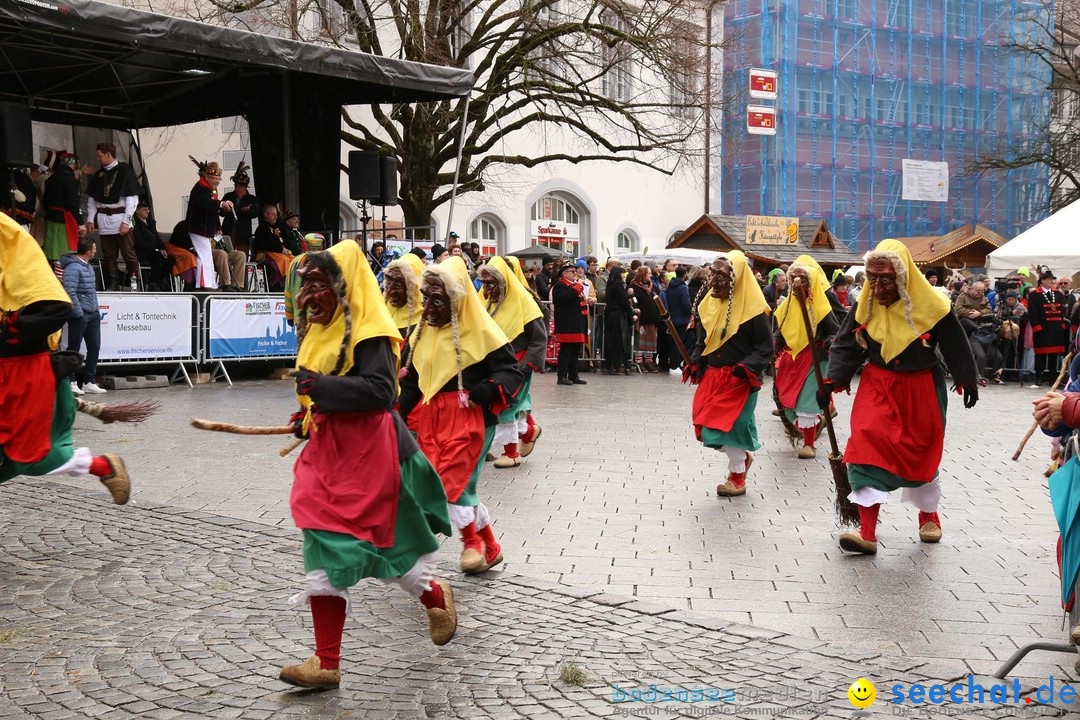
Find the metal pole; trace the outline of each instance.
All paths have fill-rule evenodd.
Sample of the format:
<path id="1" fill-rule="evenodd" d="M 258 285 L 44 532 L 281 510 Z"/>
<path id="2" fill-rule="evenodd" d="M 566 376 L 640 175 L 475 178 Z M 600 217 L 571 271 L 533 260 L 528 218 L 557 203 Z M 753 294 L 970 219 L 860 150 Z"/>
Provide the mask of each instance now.
<path id="1" fill-rule="evenodd" d="M 712 22 L 713 10 L 717 0 L 711 0 L 706 10 L 705 78 L 704 157 L 704 213 L 709 215 L 710 209 L 711 177 L 711 132 L 712 90 L 711 85 L 712 75 L 711 71 L 712 61 Z"/>
<path id="2" fill-rule="evenodd" d="M 462 156 L 469 109 L 471 100 L 471 93 L 466 97 L 464 110 L 462 116 L 458 150 L 448 216 L 446 230 L 444 237 L 445 242 L 449 245 L 449 233 L 452 229 L 452 225 L 459 179 Z"/>

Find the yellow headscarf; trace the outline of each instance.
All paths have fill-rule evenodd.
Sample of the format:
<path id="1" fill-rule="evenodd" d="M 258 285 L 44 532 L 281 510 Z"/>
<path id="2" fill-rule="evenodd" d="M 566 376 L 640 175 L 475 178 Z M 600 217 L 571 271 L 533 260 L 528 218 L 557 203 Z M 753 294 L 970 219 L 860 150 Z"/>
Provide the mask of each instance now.
<path id="1" fill-rule="evenodd" d="M 819 323 L 831 310 L 831 305 L 825 293 L 829 285 L 827 277 L 818 263 L 809 255 L 801 255 L 793 262 L 788 271 L 789 283 L 794 269 L 800 268 L 806 271 L 810 282 L 810 290 L 807 308 L 813 330 L 815 334 Z M 792 358 L 796 356 L 810 344 L 799 302 L 792 291 L 776 308 L 775 315 L 785 343 L 791 351 Z"/>
<path id="2" fill-rule="evenodd" d="M 405 279 L 408 301 L 401 307 L 394 307 L 387 302 L 387 307 L 395 323 L 400 330 L 409 329 L 419 323 L 422 307 L 420 289 L 421 277 L 425 267 L 422 260 L 415 254 L 410 252 L 389 264 L 386 269 L 396 268 L 400 270 Z"/>
<path id="3" fill-rule="evenodd" d="M 410 341 L 412 348 L 408 362 L 416 368 L 419 378 L 419 385 L 426 405 L 456 375 L 460 379 L 462 370 L 481 361 L 491 352 L 509 343 L 504 333 L 484 309 L 483 304 L 475 290 L 463 260 L 458 257 L 452 257 L 439 264 L 427 266 L 423 276 L 437 275 L 444 283 L 453 308 L 453 321 L 441 327 L 434 327 L 420 322 Z"/>
<path id="4" fill-rule="evenodd" d="M 746 260 L 744 253 L 736 250 L 721 254 L 732 266 L 733 295 L 726 301 L 718 300 L 708 291 L 697 308 L 706 332 L 706 341 L 705 354 L 712 353 L 733 337 L 744 322 L 769 311 L 768 305 Z"/>
<path id="5" fill-rule="evenodd" d="M 508 339 L 513 340 L 523 333 L 526 325 L 542 316 L 539 306 L 513 273 L 511 268 L 503 258 L 496 256 L 480 269 L 497 274 L 501 277 L 503 286 L 503 299 L 494 305 L 488 301 L 486 288 L 482 286 L 479 292 L 486 310 L 501 328 Z"/>
<path id="6" fill-rule="evenodd" d="M 306 268 L 319 267 L 320 255 L 328 254 L 336 263 L 341 273 L 339 278 L 329 273 L 333 285 L 348 307 L 348 314 L 340 302 L 330 324 L 308 324 L 299 348 L 296 366 L 323 374 L 345 375 L 353 366 L 355 347 L 364 340 L 380 337 L 390 338 L 395 358 L 399 357 L 401 336 L 387 310 L 376 280 L 357 243 L 347 240 L 334 246 L 329 251 L 307 252 Z M 297 396 L 303 407 L 310 409 L 312 401 L 309 396 Z M 297 312 L 298 327 L 306 321 L 302 313 Z M 341 368 L 334 372 L 340 362 Z"/>
<path id="7" fill-rule="evenodd" d="M 58 301 L 71 303 L 71 299 L 52 270 L 41 248 L 34 239 L 25 229 L 6 214 L 0 213 L 0 311 L 8 313 L 38 301 Z"/>
<path id="8" fill-rule="evenodd" d="M 517 257 L 508 255 L 504 259 L 511 267 L 514 274 L 526 290 L 530 292 L 530 287 L 521 267 L 520 261 Z"/>
<path id="9" fill-rule="evenodd" d="M 858 325 L 866 325 L 866 332 L 882 346 L 881 353 L 884 361 L 889 362 L 907 348 L 912 342 L 935 326 L 951 309 L 949 300 L 932 286 L 916 267 L 906 246 L 897 240 L 887 239 L 879 244 L 876 249 L 867 254 L 865 259 L 867 266 L 873 259 L 888 259 L 896 270 L 900 299 L 887 308 L 881 306 L 875 301 L 869 282 L 858 298 L 855 318 Z"/>

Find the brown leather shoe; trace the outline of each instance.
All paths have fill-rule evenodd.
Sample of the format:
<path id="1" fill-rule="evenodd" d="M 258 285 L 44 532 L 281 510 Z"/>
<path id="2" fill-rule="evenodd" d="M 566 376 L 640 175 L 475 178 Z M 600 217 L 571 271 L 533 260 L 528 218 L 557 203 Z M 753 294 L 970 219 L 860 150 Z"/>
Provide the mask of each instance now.
<path id="1" fill-rule="evenodd" d="M 122 505 L 128 503 L 130 492 L 130 481 L 123 461 L 117 454 L 107 453 L 102 456 L 108 463 L 111 471 L 109 475 L 101 477 L 100 481 L 104 484 L 111 494 L 115 504 Z"/>
<path id="2" fill-rule="evenodd" d="M 528 433 L 519 440 L 519 453 L 522 458 L 526 457 L 532 453 L 535 447 L 536 442 L 542 433 L 542 428 L 538 425 L 533 425 L 533 433 Z M 530 439 L 526 440 L 525 438 L 531 435 Z"/>
<path id="3" fill-rule="evenodd" d="M 284 666 L 279 675 L 280 680 L 289 684 L 300 687 L 318 689 L 338 689 L 340 682 L 340 669 L 327 670 L 321 669 L 319 657 L 313 655 L 300 664 Z"/>
<path id="4" fill-rule="evenodd" d="M 814 447 L 808 446 L 803 446 L 798 453 L 798 458 L 803 459 L 812 459 L 816 457 L 816 452 Z"/>
<path id="5" fill-rule="evenodd" d="M 477 574 L 486 571 L 486 565 L 483 553 L 475 548 L 465 546 L 460 557 L 460 567 L 461 571 L 467 574 Z"/>
<path id="6" fill-rule="evenodd" d="M 512 458 L 504 454 L 494 461 L 493 466 L 500 469 L 513 468 L 521 465 L 521 456 Z"/>
<path id="7" fill-rule="evenodd" d="M 1070 636 L 1072 642 L 1076 645 L 1080 645 L 1080 624 L 1078 624 L 1072 628 Z"/>
<path id="8" fill-rule="evenodd" d="M 920 541 L 927 543 L 939 543 L 942 537 L 942 532 L 940 526 L 936 523 L 932 521 L 928 521 L 921 526 L 919 530 L 919 535 Z"/>
<path id="9" fill-rule="evenodd" d="M 842 549 L 849 552 L 871 555 L 876 554 L 878 545 L 877 541 L 868 541 L 862 538 L 860 534 L 856 533 L 843 533 L 839 538 L 839 544 Z"/>
<path id="10" fill-rule="evenodd" d="M 724 483 L 717 486 L 716 491 L 718 496 L 727 497 L 732 497 L 745 495 L 747 486 L 737 487 L 730 479 Z"/>
<path id="11" fill-rule="evenodd" d="M 434 645 L 439 646 L 445 645 L 453 638 L 457 626 L 456 609 L 454 604 L 452 588 L 448 582 L 436 580 L 432 581 L 441 588 L 444 602 L 444 609 L 432 608 L 426 609 L 429 625 L 429 635 Z"/>

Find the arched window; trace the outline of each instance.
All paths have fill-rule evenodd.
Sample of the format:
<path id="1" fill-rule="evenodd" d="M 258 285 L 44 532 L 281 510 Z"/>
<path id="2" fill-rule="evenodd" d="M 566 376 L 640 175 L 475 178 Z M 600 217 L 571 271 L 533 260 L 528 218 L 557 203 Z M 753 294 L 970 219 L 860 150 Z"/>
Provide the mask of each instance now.
<path id="1" fill-rule="evenodd" d="M 624 230 L 617 233 L 616 244 L 617 252 L 621 253 L 626 252 L 632 252 L 637 250 L 637 238 L 630 230 Z"/>
<path id="2" fill-rule="evenodd" d="M 501 221 L 493 215 L 483 214 L 473 219 L 469 225 L 468 240 L 479 244 L 481 257 L 491 257 L 501 254 L 505 243 L 505 230 Z"/>
<path id="3" fill-rule="evenodd" d="M 570 199 L 554 194 L 547 194 L 538 199 L 532 206 L 531 211 L 532 229 L 532 245 L 540 244 L 563 250 L 578 257 L 581 239 L 581 227 L 580 212 Z"/>

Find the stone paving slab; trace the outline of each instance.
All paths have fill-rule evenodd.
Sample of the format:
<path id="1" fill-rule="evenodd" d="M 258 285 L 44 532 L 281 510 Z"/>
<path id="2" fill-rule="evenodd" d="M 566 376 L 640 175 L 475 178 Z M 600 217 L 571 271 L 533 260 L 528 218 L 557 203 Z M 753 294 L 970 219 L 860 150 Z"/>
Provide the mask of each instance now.
<path id="1" fill-rule="evenodd" d="M 944 540 L 937 547 L 918 543 L 915 510 L 896 501 L 881 510 L 880 552 L 876 558 L 845 556 L 836 545 L 837 526 L 831 510 L 831 474 L 823 451 L 817 460 L 797 461 L 763 392 L 756 414 L 763 449 L 757 453 L 745 498 L 719 499 L 713 489 L 726 473 L 726 459 L 694 442 L 688 420 L 692 390 L 671 376 L 617 377 L 586 375 L 587 386 L 560 387 L 548 373 L 535 380 L 536 415 L 545 431 L 536 449 L 520 468 L 501 471 L 486 467 L 479 487 L 494 516 L 509 571 L 584 591 L 606 593 L 815 639 L 949 666 L 952 674 L 990 673 L 1018 647 L 1033 640 L 1064 638 L 1053 551 L 1057 533 L 1043 476 L 1048 442 L 1037 433 L 1018 463 L 1009 458 L 1030 420 L 1030 403 L 1040 392 L 1014 386 L 985 388 L 977 408 L 966 411 L 955 395 L 950 403 L 942 475 Z M 154 502 L 254 524 L 291 528 L 288 505 L 292 460 L 277 457 L 284 438 L 240 438 L 197 431 L 187 425 L 193 415 L 249 424 L 280 424 L 296 403 L 286 381 L 243 381 L 236 384 L 109 393 L 107 401 L 151 397 L 162 399 L 166 408 L 143 427 L 105 425 L 81 416 L 76 437 L 93 449 L 122 452 L 136 480 L 133 503 Z M 1030 656 L 1016 671 L 1025 678 L 1074 677 L 1074 657 L 1041 653 Z M 839 395 L 837 428 L 844 442 L 851 397 Z"/>
<path id="2" fill-rule="evenodd" d="M 298 532 L 252 524 L 219 523 L 214 515 L 146 502 L 138 506 L 114 507 L 101 489 L 80 489 L 41 479 L 6 484 L 0 518 L 6 531 L 0 541 L 0 718 L 571 718 L 594 717 L 738 717 L 839 718 L 852 716 L 845 692 L 851 682 L 864 674 L 880 688 L 876 716 L 891 714 L 886 704 L 890 685 L 952 681 L 933 664 L 721 621 L 685 610 L 658 611 L 654 604 L 595 595 L 505 571 L 467 579 L 444 566 L 455 587 L 460 620 L 457 637 L 442 649 L 429 644 L 421 608 L 394 588 L 366 582 L 352 592 L 353 612 L 346 625 L 342 689 L 322 693 L 292 690 L 275 679 L 280 664 L 307 656 L 312 641 L 308 614 L 287 608 L 287 598 L 303 582 Z M 1034 688 L 1024 685 L 1018 691 L 1019 707 L 943 706 L 937 709 L 967 717 L 1064 717 L 1066 708 L 1023 704 Z"/>

